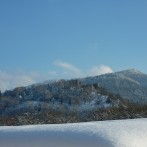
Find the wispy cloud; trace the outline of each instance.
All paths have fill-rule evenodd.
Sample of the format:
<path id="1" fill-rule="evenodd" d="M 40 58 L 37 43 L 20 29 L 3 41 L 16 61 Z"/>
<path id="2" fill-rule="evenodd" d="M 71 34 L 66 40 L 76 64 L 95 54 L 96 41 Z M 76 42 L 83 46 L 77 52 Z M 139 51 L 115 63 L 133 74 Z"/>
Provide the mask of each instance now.
<path id="1" fill-rule="evenodd" d="M 38 80 L 39 74 L 36 72 L 24 73 L 26 72 L 12 72 L 0 71 L 0 89 L 2 92 L 6 90 L 12 89 L 16 87 L 29 85 L 34 83 L 38 82 Z"/>
<path id="2" fill-rule="evenodd" d="M 88 69 L 85 71 L 81 69 L 80 69 L 74 65 L 68 62 L 58 61 L 54 61 L 54 65 L 59 67 L 63 70 L 58 73 L 58 74 L 63 76 L 70 77 L 71 77 L 72 74 L 72 77 L 77 78 L 75 77 L 79 77 L 94 76 L 104 74 L 113 72 L 113 71 L 110 67 L 105 65 L 95 66 L 89 69 Z"/>
<path id="3" fill-rule="evenodd" d="M 3 93 L 6 90 L 14 89 L 15 87 L 24 86 L 30 85 L 36 83 L 41 82 L 46 80 L 57 79 L 66 78 L 64 79 L 76 78 L 80 78 L 90 76 L 94 76 L 102 74 L 109 73 L 113 72 L 113 71 L 109 66 L 103 65 L 99 66 L 95 66 L 89 69 L 85 70 L 80 69 L 74 65 L 68 62 L 58 61 L 54 61 L 53 65 L 55 66 L 57 70 L 52 70 L 47 73 L 34 72 L 30 72 L 18 71 L 14 72 L 2 71 L 0 69 L 0 89 Z"/>
<path id="4" fill-rule="evenodd" d="M 88 72 L 88 75 L 93 76 L 104 74 L 108 73 L 112 73 L 113 71 L 109 66 L 103 65 L 99 65 L 101 66 L 95 66 L 91 68 Z"/>
<path id="5" fill-rule="evenodd" d="M 81 70 L 72 64 L 67 62 L 59 61 L 54 61 L 54 65 L 59 67 L 63 69 L 64 69 L 64 73 L 67 73 L 65 74 L 69 73 L 75 75 L 75 77 L 80 77 L 82 74 Z"/>

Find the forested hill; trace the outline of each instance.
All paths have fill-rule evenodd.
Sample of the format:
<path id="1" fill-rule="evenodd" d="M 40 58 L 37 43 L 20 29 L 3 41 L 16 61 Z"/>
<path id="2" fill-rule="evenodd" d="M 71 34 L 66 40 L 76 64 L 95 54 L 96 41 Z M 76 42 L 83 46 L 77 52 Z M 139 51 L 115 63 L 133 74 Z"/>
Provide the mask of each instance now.
<path id="1" fill-rule="evenodd" d="M 0 93 L 0 125 L 14 125 L 48 123 L 57 123 L 76 122 L 97 120 L 118 119 L 128 118 L 145 117 L 147 116 L 146 107 L 146 91 L 146 75 L 134 70 L 125 71 L 93 77 L 83 78 L 85 79 L 62 80 L 42 83 L 29 86 L 25 87 L 18 87 L 13 90 L 8 90 L 3 93 Z"/>

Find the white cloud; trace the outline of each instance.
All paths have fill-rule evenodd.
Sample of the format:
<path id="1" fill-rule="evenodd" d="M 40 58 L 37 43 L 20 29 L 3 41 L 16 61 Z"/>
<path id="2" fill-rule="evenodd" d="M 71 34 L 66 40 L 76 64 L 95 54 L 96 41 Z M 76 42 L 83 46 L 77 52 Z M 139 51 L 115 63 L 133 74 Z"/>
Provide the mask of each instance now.
<path id="1" fill-rule="evenodd" d="M 65 79 L 67 77 L 74 78 L 78 77 L 79 79 L 79 77 L 94 76 L 104 74 L 113 72 L 113 71 L 110 67 L 105 65 L 95 66 L 90 69 L 89 69 L 85 71 L 81 69 L 80 69 L 72 64 L 67 62 L 60 61 L 56 61 L 55 60 L 54 65 L 59 67 L 63 70 L 59 72 L 61 73 L 57 73 L 59 74 L 58 76 L 62 75 L 63 77 L 61 78 L 64 78 L 65 75 Z"/>
<path id="2" fill-rule="evenodd" d="M 12 72 L 0 71 L 0 89 L 3 93 L 3 91 L 12 89 L 16 87 L 29 85 L 37 82 L 39 75 L 38 73 L 34 72 L 27 73 L 23 72 L 25 73 L 21 72 L 14 72 L 16 73 Z"/>
<path id="3" fill-rule="evenodd" d="M 95 66 L 91 68 L 88 72 L 89 77 L 90 76 L 94 76 L 108 73 L 112 73 L 113 71 L 110 67 L 105 65 L 100 65 L 102 66 Z"/>
<path id="4" fill-rule="evenodd" d="M 73 74 L 75 78 L 76 77 L 81 77 L 82 73 L 80 69 L 77 68 L 77 67 L 70 63 L 61 61 L 56 61 L 55 60 L 54 65 L 59 67 L 65 70 L 63 73 L 67 73 L 65 74 L 69 73 L 70 75 Z"/>
<path id="5" fill-rule="evenodd" d="M 92 68 L 85 71 L 77 67 L 70 63 L 61 61 L 55 61 L 54 64 L 55 66 L 59 68 L 60 69 L 54 70 L 52 70 L 47 73 L 31 72 L 24 72 L 20 71 L 12 72 L 4 71 L 0 71 L 0 89 L 2 92 L 6 90 L 14 89 L 15 87 L 31 85 L 32 84 L 40 82 L 47 80 L 56 79 L 60 79 L 64 78 L 65 79 L 76 78 L 80 78 L 90 76 L 94 76 L 102 74 L 109 73 L 113 72 L 111 68 L 110 67 L 105 65 L 97 66 L 92 67 Z"/>

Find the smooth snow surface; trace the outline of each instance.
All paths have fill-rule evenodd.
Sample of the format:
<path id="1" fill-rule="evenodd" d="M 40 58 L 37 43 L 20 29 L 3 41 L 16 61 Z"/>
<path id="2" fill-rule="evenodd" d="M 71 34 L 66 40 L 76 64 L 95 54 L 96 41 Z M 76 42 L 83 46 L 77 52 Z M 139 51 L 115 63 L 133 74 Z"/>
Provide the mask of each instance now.
<path id="1" fill-rule="evenodd" d="M 147 119 L 136 119 L 132 120 L 127 120 L 105 121 L 98 122 L 78 123 L 68 124 L 46 125 L 33 125 L 29 126 L 7 127 L 0 127 L 0 147 L 147 147 Z"/>

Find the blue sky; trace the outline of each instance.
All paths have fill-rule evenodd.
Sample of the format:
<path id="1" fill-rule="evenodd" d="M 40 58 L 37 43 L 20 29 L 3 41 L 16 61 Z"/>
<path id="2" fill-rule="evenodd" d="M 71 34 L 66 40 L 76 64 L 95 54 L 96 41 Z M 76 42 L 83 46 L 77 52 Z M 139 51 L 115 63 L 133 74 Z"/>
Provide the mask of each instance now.
<path id="1" fill-rule="evenodd" d="M 81 0 L 12 0 L 1 0 L 0 3 L 0 78 L 1 82 L 0 89 L 12 88 L 12 85 L 17 86 L 30 84 L 34 82 L 38 82 L 49 79 L 72 78 L 76 77 L 89 76 L 131 68 L 135 68 L 147 73 L 146 59 L 147 53 L 147 0 Z"/>

